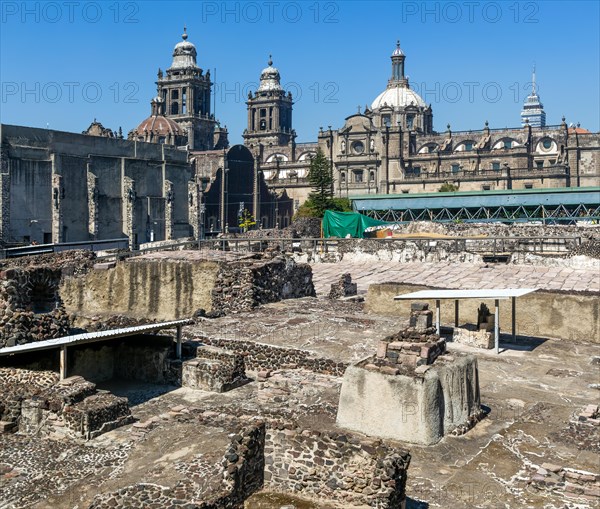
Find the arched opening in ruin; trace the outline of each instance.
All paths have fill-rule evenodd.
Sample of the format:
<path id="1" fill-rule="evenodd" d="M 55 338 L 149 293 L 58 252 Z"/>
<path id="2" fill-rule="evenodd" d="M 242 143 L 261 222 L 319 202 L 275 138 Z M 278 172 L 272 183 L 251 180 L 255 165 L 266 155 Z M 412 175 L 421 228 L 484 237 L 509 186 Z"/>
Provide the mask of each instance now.
<path id="1" fill-rule="evenodd" d="M 34 283 L 31 292 L 31 305 L 32 311 L 36 314 L 43 314 L 52 312 L 56 307 L 57 301 L 55 289 L 50 285 L 39 282 Z"/>

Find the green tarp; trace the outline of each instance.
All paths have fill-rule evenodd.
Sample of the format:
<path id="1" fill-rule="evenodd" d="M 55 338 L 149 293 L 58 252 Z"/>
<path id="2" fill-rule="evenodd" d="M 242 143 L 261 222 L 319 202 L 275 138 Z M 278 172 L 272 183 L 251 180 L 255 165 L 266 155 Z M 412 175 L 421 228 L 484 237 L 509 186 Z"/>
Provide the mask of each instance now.
<path id="1" fill-rule="evenodd" d="M 348 234 L 352 237 L 357 238 L 363 238 L 365 229 L 372 226 L 386 225 L 390 223 L 373 219 L 359 213 L 353 212 L 335 212 L 327 210 L 325 213 L 322 224 L 324 237 L 334 237 L 345 238 Z"/>

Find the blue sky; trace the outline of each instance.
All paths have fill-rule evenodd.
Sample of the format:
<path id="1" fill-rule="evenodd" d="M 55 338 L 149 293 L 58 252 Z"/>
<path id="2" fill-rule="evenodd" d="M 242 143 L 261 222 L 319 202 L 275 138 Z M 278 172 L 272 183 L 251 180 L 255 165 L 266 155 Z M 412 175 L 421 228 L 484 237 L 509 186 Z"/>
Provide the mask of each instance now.
<path id="1" fill-rule="evenodd" d="M 599 80 L 599 2 L 510 1 L 402 2 L 317 1 L 187 2 L 88 2 L 80 0 L 72 2 L 1 2 L 0 39 L 1 122 L 77 132 L 84 130 L 95 117 L 112 130 L 122 126 L 125 133 L 149 115 L 158 66 L 165 70 L 171 63 L 173 46 L 179 41 L 184 24 L 198 51 L 198 65 L 216 77 L 216 116 L 229 130 L 231 143 L 239 143 L 246 124 L 246 99 L 248 91 L 254 89 L 271 53 L 284 83 L 295 95 L 294 124 L 300 142 L 315 140 L 320 126 L 341 127 L 347 117 L 371 102 L 385 88 L 390 72 L 390 55 L 398 38 L 407 57 L 406 70 L 412 86 L 433 106 L 434 129 L 444 131 L 448 122 L 454 130 L 480 129 L 488 119 L 491 128 L 518 126 L 521 107 L 530 87 L 532 65 L 536 64 L 538 88 L 550 124 L 559 124 L 562 116 L 593 131 L 600 131 Z"/>

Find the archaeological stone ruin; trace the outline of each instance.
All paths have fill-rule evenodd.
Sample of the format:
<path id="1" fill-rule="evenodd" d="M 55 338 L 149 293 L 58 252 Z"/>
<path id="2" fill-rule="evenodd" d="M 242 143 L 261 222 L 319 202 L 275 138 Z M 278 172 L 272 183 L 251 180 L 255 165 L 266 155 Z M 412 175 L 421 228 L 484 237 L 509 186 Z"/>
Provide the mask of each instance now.
<path id="1" fill-rule="evenodd" d="M 413 302 L 409 327 L 380 341 L 376 355 L 348 368 L 344 375 L 337 417 L 337 422 L 340 426 L 372 436 L 428 445 L 436 443 L 447 434 L 467 431 L 480 418 L 481 414 L 477 360 L 474 356 L 448 355 L 445 340 L 439 337 L 432 326 L 432 313 L 427 304 Z"/>
<path id="2" fill-rule="evenodd" d="M 303 238 L 283 241 L 272 232 L 261 238 L 256 231 L 246 237 L 209 241 L 210 249 L 181 246 L 137 254 L 117 252 L 101 258 L 82 250 L 0 261 L 0 507 L 112 508 L 183 507 L 210 509 L 418 509 L 426 507 L 476 508 L 557 506 L 591 509 L 600 501 L 598 380 L 597 329 L 599 282 L 594 266 L 594 248 L 582 243 L 569 256 L 531 255 L 531 265 L 486 261 L 475 251 L 486 243 L 483 237 L 467 241 L 355 239 L 320 246 Z M 439 335 L 433 325 L 433 302 L 395 301 L 393 296 L 426 288 L 521 287 L 530 284 L 540 290 L 519 302 L 516 343 L 510 334 L 511 306 L 500 308 L 500 354 L 493 351 L 493 302 L 464 302 L 456 323 L 452 303 L 442 305 Z M 455 225 L 460 234 L 473 227 Z M 74 344 L 50 346 L 70 338 Z M 485 487 L 476 494 L 472 484 Z"/>

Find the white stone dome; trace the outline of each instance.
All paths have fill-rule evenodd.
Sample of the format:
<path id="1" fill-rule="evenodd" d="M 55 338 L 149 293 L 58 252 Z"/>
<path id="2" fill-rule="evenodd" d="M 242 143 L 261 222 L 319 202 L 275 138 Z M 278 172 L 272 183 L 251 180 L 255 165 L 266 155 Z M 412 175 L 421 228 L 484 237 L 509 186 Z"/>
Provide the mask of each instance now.
<path id="1" fill-rule="evenodd" d="M 371 110 L 375 110 L 381 108 L 385 105 L 395 108 L 403 108 L 412 105 L 425 108 L 427 106 L 425 102 L 416 92 L 405 86 L 397 86 L 388 88 L 378 96 L 373 102 L 371 106 Z"/>
<path id="2" fill-rule="evenodd" d="M 273 63 L 270 55 L 268 63 L 268 67 L 262 70 L 260 78 L 260 83 L 258 91 L 281 91 L 282 89 L 280 82 L 280 74 L 277 68 L 273 67 Z"/>
<path id="3" fill-rule="evenodd" d="M 177 69 L 196 68 L 197 66 L 196 61 L 197 53 L 195 45 L 188 41 L 188 36 L 186 28 L 184 26 L 184 32 L 182 35 L 182 41 L 176 44 L 173 53 L 173 59 L 171 69 Z"/>

